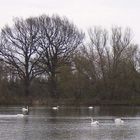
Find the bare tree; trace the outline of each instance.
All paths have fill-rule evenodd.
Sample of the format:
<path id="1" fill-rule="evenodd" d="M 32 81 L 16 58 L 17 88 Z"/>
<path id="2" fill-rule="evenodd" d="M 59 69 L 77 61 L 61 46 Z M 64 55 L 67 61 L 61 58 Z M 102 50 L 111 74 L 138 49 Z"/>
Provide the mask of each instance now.
<path id="1" fill-rule="evenodd" d="M 129 28 L 125 29 L 124 33 L 123 33 L 121 28 L 119 27 L 114 27 L 116 28 L 112 28 L 111 44 L 112 48 L 113 56 L 113 74 L 117 69 L 117 67 L 120 60 L 121 59 L 123 54 L 127 48 L 132 44 L 130 44 L 131 42 L 131 33 Z"/>
<path id="2" fill-rule="evenodd" d="M 94 60 L 96 64 L 96 73 L 98 74 L 98 78 L 101 79 L 102 77 L 104 84 L 103 84 L 105 87 L 103 88 L 106 88 L 106 82 L 107 73 L 109 64 L 107 60 L 107 58 L 109 59 L 109 54 L 107 46 L 108 44 L 107 45 L 108 37 L 108 32 L 106 30 L 99 27 L 95 27 L 94 30 L 90 29 L 89 31 L 90 43 L 90 50 L 92 53 L 92 55 L 90 56 L 94 57 Z M 108 54 L 108 57 L 105 56 L 107 56 Z"/>
<path id="3" fill-rule="evenodd" d="M 59 16 L 55 16 L 49 17 L 44 15 L 40 17 L 39 16 L 40 32 L 41 39 L 40 41 L 40 45 L 41 49 L 37 52 L 42 55 L 40 63 L 42 69 L 45 70 L 49 77 L 50 83 L 50 92 L 53 97 L 57 97 L 59 96 L 57 90 L 57 81 L 56 76 L 57 72 L 60 72 L 59 69 L 62 65 L 67 63 L 70 62 L 71 55 L 73 54 L 75 50 L 82 42 L 84 36 L 82 32 L 78 31 L 78 29 L 71 23 L 65 18 L 60 18 Z"/>
<path id="4" fill-rule="evenodd" d="M 37 20 L 37 18 L 29 18 L 25 20 L 21 19 L 17 19 L 14 21 L 14 25 L 12 27 L 6 26 L 1 32 L 1 38 L 0 51 L 1 59 L 3 59 L 9 66 L 13 68 L 15 72 L 18 76 L 24 83 L 25 95 L 28 97 L 30 93 L 29 92 L 31 81 L 41 72 L 37 69 L 36 68 L 36 64 L 38 61 L 40 56 L 36 53 L 37 48 L 38 50 L 39 34 L 39 26 Z"/>

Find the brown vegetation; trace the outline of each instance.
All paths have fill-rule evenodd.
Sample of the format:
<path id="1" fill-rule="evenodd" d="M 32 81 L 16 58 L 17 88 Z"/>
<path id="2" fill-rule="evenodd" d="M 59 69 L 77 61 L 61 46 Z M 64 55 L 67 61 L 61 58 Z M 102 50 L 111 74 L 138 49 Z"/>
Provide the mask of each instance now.
<path id="1" fill-rule="evenodd" d="M 50 17 L 45 15 L 33 18 L 29 18 L 25 20 L 21 19 L 17 19 L 12 27 L 7 26 L 1 30 L 0 43 L 0 97 L 0 104 L 34 104 L 38 105 L 59 104 L 65 104 L 69 105 L 76 104 L 124 104 L 140 104 L 140 73 L 139 69 L 140 63 L 140 51 L 138 45 L 136 45 L 132 39 L 130 29 L 123 29 L 119 27 L 115 27 L 110 31 L 97 27 L 89 30 L 88 35 L 88 43 L 84 37 L 84 33 L 79 30 L 76 26 L 68 21 L 68 19 L 55 16 Z"/>

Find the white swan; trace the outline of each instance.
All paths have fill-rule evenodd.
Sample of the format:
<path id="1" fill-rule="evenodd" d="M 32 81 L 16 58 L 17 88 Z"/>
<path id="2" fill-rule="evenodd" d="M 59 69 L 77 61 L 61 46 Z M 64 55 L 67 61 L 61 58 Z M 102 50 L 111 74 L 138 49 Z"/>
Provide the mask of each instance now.
<path id="1" fill-rule="evenodd" d="M 116 125 L 121 125 L 125 122 L 124 121 L 120 119 L 122 118 L 116 118 L 114 121 Z"/>
<path id="2" fill-rule="evenodd" d="M 94 121 L 92 117 L 91 120 L 91 125 L 96 126 L 100 125 L 99 124 L 99 122 L 98 121 Z"/>
<path id="3" fill-rule="evenodd" d="M 87 108 L 92 109 L 93 109 L 93 106 L 90 106 Z"/>
<path id="4" fill-rule="evenodd" d="M 17 114 L 16 116 L 19 118 L 23 118 L 25 116 L 22 114 Z"/>
<path id="5" fill-rule="evenodd" d="M 54 110 L 58 110 L 59 108 L 59 106 L 56 106 L 51 108 Z"/>
<path id="6" fill-rule="evenodd" d="M 29 112 L 29 107 L 27 105 L 26 109 L 24 106 L 22 109 L 22 111 L 23 115 L 27 115 Z"/>

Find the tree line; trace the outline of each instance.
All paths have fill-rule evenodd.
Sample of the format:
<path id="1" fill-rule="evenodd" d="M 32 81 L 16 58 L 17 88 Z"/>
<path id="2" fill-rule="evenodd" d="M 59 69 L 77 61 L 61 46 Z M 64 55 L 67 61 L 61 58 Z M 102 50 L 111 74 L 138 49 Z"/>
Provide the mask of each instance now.
<path id="1" fill-rule="evenodd" d="M 88 30 L 88 34 L 86 37 L 84 32 L 80 30 L 71 22 L 66 18 L 62 18 L 57 15 L 51 16 L 44 15 L 37 17 L 31 17 L 26 19 L 16 18 L 11 26 L 7 25 L 1 29 L 0 36 L 0 87 L 1 103 L 9 100 L 24 98 L 30 102 L 36 99 L 47 99 L 51 98 L 58 99 L 92 99 L 95 101 L 110 100 L 117 100 L 138 99 L 140 96 L 140 73 L 139 68 L 140 62 L 139 47 L 133 40 L 131 31 L 129 28 L 123 29 L 120 27 L 114 27 L 109 31 L 100 27 L 95 27 Z"/>

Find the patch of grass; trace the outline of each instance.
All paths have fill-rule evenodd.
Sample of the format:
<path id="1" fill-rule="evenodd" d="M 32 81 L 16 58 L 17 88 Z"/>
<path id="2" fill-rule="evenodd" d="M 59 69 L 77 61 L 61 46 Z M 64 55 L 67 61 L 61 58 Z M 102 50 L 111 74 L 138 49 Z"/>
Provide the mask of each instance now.
<path id="1" fill-rule="evenodd" d="M 27 104 L 33 106 L 54 106 L 58 105 L 63 106 L 81 106 L 98 105 L 140 105 L 140 98 L 135 98 L 127 100 L 101 100 L 97 99 L 99 100 L 93 98 L 87 99 L 82 99 L 66 98 L 55 99 L 51 98 L 39 98 L 35 97 L 37 98 L 32 98 L 28 99 L 24 97 L 13 96 L 11 97 L 12 96 L 6 97 L 2 96 L 0 99 L 0 105 L 6 106 L 9 105 L 14 105 L 18 106 L 19 105 L 23 105 Z"/>

